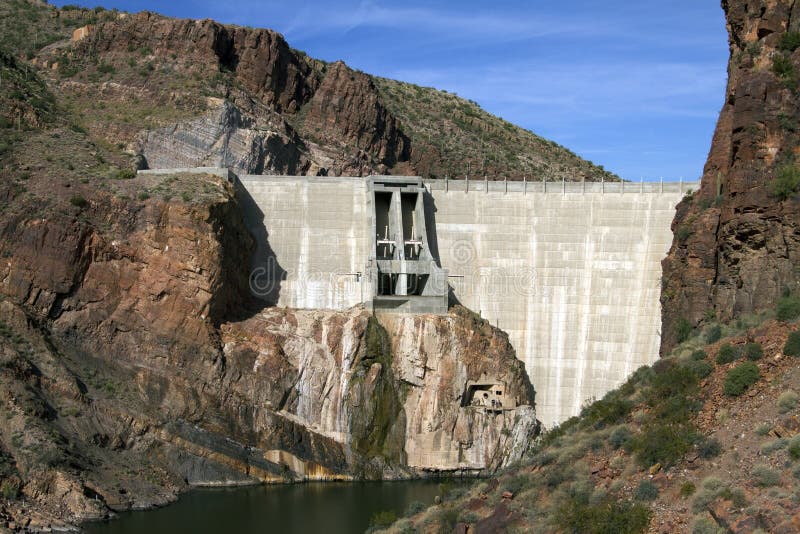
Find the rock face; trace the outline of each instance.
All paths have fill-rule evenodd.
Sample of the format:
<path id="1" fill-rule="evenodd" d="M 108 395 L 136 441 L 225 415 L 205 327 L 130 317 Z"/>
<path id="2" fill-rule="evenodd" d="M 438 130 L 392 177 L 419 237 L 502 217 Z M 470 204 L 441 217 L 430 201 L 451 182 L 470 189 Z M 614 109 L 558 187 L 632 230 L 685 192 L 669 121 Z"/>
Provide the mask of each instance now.
<path id="1" fill-rule="evenodd" d="M 800 278 L 800 203 L 796 194 L 776 195 L 773 190 L 777 175 L 797 172 L 795 159 L 800 141 L 797 74 L 800 62 L 796 36 L 800 27 L 800 6 L 794 2 L 729 0 L 721 2 L 727 16 L 731 56 L 726 96 L 702 179 L 700 190 L 680 203 L 673 227 L 677 236 L 668 257 L 663 263 L 664 276 L 662 290 L 662 352 L 668 351 L 676 343 L 676 326 L 685 320 L 695 327 L 713 315 L 724 321 L 736 316 L 771 307 L 782 293 L 797 289 Z"/>
<path id="2" fill-rule="evenodd" d="M 241 110 L 229 102 L 221 99 L 210 99 L 214 108 L 201 118 L 174 124 L 166 128 L 143 132 L 139 148 L 147 167 L 156 169 L 198 167 L 223 167 L 236 169 L 241 174 L 282 174 L 293 175 L 306 173 L 310 167 L 310 160 L 298 149 L 296 136 L 291 138 L 291 132 L 272 131 L 269 124 L 260 127 L 255 117 L 242 114 Z"/>
<path id="3" fill-rule="evenodd" d="M 8 213 L 0 219 L 0 372 L 0 393 L 6 401 L 6 424 L 0 425 L 1 480 L 36 505 L 34 513 L 11 502 L 5 510 L 11 518 L 56 526 L 106 516 L 111 511 L 165 504 L 187 486 L 306 480 L 411 477 L 431 471 L 483 472 L 520 460 L 538 431 L 532 387 L 505 334 L 461 308 L 444 317 L 425 316 L 377 320 L 359 307 L 342 312 L 250 308 L 247 267 L 252 244 L 230 185 L 207 175 L 204 190 L 213 192 L 196 201 L 156 200 L 133 202 L 97 192 L 78 217 L 58 216 L 32 219 Z M 467 382 L 489 378 L 504 385 L 506 396 L 520 406 L 508 412 L 463 405 Z"/>
<path id="4" fill-rule="evenodd" d="M 227 26 L 208 20 L 197 21 L 170 19 L 145 12 L 102 24 L 76 46 L 77 57 L 100 56 L 111 64 L 122 64 L 132 51 L 141 50 L 152 58 L 151 65 L 160 65 L 179 57 L 179 63 L 169 67 L 178 71 L 176 75 L 192 73 L 198 77 L 208 77 L 210 73 L 218 73 L 218 80 L 227 87 L 224 97 L 239 106 L 239 110 L 230 105 L 217 106 L 207 117 L 183 121 L 153 132 L 145 132 L 142 150 L 152 169 L 179 161 L 184 166 L 200 166 L 209 162 L 234 166 L 247 173 L 262 174 L 307 174 L 328 173 L 365 174 L 383 171 L 409 160 L 410 142 L 379 98 L 378 90 L 367 75 L 353 71 L 341 62 L 328 65 L 312 60 L 290 48 L 281 35 L 269 30 Z"/>

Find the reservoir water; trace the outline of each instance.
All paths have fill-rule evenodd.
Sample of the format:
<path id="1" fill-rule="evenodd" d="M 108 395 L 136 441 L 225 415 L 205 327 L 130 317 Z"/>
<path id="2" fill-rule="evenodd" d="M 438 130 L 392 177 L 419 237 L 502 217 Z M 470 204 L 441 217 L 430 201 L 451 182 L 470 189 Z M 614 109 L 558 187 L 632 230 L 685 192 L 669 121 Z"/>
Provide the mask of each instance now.
<path id="1" fill-rule="evenodd" d="M 235 488 L 196 489 L 181 496 L 177 503 L 155 510 L 122 513 L 119 518 L 112 521 L 87 524 L 84 528 L 88 534 L 128 534 L 279 533 L 283 534 L 304 533 L 345 534 L 362 533 L 367 529 L 374 514 L 391 510 L 401 517 L 414 501 L 429 505 L 441 491 L 440 481 L 401 481 L 393 482 L 314 483 L 283 485 L 254 486 Z"/>

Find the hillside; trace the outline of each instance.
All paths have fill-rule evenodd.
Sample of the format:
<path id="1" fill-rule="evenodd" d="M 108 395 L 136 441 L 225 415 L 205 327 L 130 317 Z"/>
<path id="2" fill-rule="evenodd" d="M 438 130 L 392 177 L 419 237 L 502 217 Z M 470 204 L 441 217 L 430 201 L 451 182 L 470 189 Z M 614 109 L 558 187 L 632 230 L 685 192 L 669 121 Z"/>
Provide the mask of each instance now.
<path id="1" fill-rule="evenodd" d="M 469 488 L 450 491 L 439 504 L 428 508 L 414 506 L 387 531 L 396 533 L 419 532 L 549 532 L 615 534 L 692 532 L 697 534 L 797 532 L 800 509 L 798 502 L 800 466 L 800 419 L 798 415 L 800 385 L 798 307 L 789 319 L 775 320 L 773 312 L 748 318 L 737 325 L 713 326 L 682 344 L 655 365 L 639 369 L 623 386 L 584 408 L 579 416 L 544 434 L 531 456 L 521 465 Z M 384 516 L 375 516 L 374 526 L 383 526 Z"/>
<path id="2" fill-rule="evenodd" d="M 151 13 L 128 14 L 99 9 L 87 10 L 69 6 L 59 10 L 35 0 L 1 0 L 3 36 L 0 45 L 17 58 L 35 65 L 72 121 L 89 132 L 90 136 L 130 155 L 131 165 L 170 166 L 225 165 L 250 173 L 330 175 L 383 173 L 462 177 L 468 171 L 491 179 L 616 180 L 615 176 L 583 160 L 566 149 L 485 112 L 476 104 L 441 91 L 378 78 L 351 69 L 341 62 L 325 63 L 292 48 L 274 31 L 222 25 L 215 22 L 172 19 Z M 69 42 L 73 29 L 89 24 L 88 36 L 76 43 Z"/>

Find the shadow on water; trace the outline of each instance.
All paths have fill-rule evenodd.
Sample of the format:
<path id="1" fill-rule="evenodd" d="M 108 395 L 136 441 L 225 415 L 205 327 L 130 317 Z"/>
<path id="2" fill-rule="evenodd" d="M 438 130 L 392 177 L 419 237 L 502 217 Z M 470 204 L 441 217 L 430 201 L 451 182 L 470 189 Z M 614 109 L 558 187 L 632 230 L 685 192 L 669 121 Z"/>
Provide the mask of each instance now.
<path id="1" fill-rule="evenodd" d="M 259 207 L 255 200 L 239 180 L 235 180 L 236 196 L 242 208 L 245 226 L 252 235 L 256 245 L 250 268 L 250 288 L 252 295 L 267 306 L 277 305 L 280 295 L 281 283 L 287 279 L 287 271 L 281 267 L 274 251 L 269 243 L 269 235 L 264 224 L 264 213 Z"/>
<path id="2" fill-rule="evenodd" d="M 241 533 L 305 533 L 348 534 L 364 532 L 369 526 L 371 519 L 376 513 L 390 511 L 401 517 L 412 503 L 433 504 L 434 497 L 442 492 L 439 482 L 418 480 L 394 482 L 312 483 L 220 489 L 198 489 L 183 495 L 176 504 L 152 511 L 121 513 L 118 520 L 85 525 L 87 534 L 168 534 Z"/>

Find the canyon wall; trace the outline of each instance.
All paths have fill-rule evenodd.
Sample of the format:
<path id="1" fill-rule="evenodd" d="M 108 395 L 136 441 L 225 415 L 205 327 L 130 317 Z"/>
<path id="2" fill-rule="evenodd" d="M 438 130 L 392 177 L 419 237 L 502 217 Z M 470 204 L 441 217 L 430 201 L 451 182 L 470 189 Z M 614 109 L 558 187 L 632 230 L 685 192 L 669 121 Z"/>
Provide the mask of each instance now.
<path id="1" fill-rule="evenodd" d="M 0 254 L 0 395 L 7 400 L 0 435 L 5 480 L 35 505 L 45 526 L 108 516 L 109 512 L 165 504 L 189 485 L 221 485 L 287 481 L 403 478 L 445 471 L 475 473 L 491 471 L 521 459 L 538 432 L 533 389 L 505 334 L 461 307 L 444 316 L 423 316 L 381 323 L 361 306 L 340 311 L 267 308 L 252 299 L 247 281 L 254 244 L 242 219 L 242 209 L 226 179 L 209 174 L 142 176 L 130 180 L 131 187 L 188 187 L 194 199 L 127 201 L 97 190 L 72 217 L 56 214 L 31 219 L 25 211 L 5 213 L 0 220 Z M 510 410 L 486 410 L 463 402 L 467 383 L 484 379 L 500 382 L 514 405 Z M 29 521 L 32 511 L 19 511 Z"/>
<path id="2" fill-rule="evenodd" d="M 699 191 L 679 205 L 673 227 L 677 236 L 664 263 L 662 352 L 667 352 L 677 343 L 680 324 L 699 327 L 717 320 L 728 321 L 736 317 L 771 308 L 784 293 L 796 291 L 800 282 L 800 211 L 797 194 L 797 155 L 800 150 L 800 139 L 797 72 L 800 67 L 800 5 L 795 2 L 764 0 L 737 2 L 724 0 L 721 4 L 726 13 L 729 36 L 730 58 L 726 93 Z M 781 176 L 788 186 L 783 192 L 775 190 Z"/>

